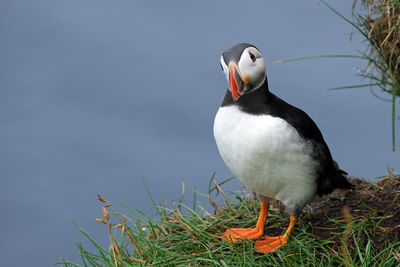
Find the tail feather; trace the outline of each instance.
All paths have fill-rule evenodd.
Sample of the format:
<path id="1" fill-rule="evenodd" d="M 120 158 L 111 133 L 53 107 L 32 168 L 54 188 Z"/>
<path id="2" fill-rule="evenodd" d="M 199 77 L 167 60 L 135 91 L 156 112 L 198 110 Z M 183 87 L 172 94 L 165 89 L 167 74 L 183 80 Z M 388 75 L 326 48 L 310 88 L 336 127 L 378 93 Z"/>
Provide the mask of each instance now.
<path id="1" fill-rule="evenodd" d="M 341 189 L 352 189 L 355 187 L 348 180 L 346 176 L 347 176 L 347 172 L 339 168 L 338 164 L 334 161 L 333 168 L 328 172 L 323 173 L 326 175 L 320 175 L 319 180 L 318 178 L 317 194 L 321 196 L 327 194 L 331 193 L 333 190 L 338 188 Z"/>
<path id="2" fill-rule="evenodd" d="M 335 161 L 333 161 L 335 169 L 337 170 L 338 174 L 336 179 L 335 179 L 337 183 L 337 188 L 345 189 L 347 188 L 351 189 L 354 188 L 354 184 L 353 186 L 348 180 L 347 177 L 348 173 L 340 168 L 337 162 Z"/>

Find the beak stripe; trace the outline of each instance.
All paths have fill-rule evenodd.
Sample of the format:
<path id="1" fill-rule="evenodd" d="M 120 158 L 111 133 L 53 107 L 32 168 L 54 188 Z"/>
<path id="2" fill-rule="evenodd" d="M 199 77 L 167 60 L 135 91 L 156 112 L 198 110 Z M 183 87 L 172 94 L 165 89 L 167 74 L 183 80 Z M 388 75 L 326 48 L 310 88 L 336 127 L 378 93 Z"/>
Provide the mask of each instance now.
<path id="1" fill-rule="evenodd" d="M 229 79 L 231 92 L 233 100 L 236 101 L 243 95 L 244 83 L 243 79 L 237 65 L 233 62 L 230 62 L 229 67 Z"/>
<path id="2" fill-rule="evenodd" d="M 237 81 L 235 77 L 235 69 L 234 65 L 231 65 L 230 68 L 230 79 L 229 77 L 230 82 L 230 86 L 233 100 L 236 101 L 241 97 L 239 96 L 241 96 L 239 92 L 238 87 Z"/>

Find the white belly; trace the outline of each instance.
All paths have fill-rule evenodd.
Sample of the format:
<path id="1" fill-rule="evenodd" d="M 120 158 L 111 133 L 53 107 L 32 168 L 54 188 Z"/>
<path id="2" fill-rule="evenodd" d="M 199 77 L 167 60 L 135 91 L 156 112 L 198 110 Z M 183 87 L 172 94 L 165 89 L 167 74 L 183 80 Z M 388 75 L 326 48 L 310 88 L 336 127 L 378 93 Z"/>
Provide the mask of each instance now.
<path id="1" fill-rule="evenodd" d="M 233 105 L 219 108 L 214 123 L 214 134 L 217 146 L 223 160 L 237 178 L 252 190 L 261 195 L 282 201 L 285 205 L 301 207 L 312 200 L 316 192 L 316 163 L 311 156 L 311 147 L 297 132 L 292 126 L 282 119 L 268 115 L 254 115 L 243 112 L 237 107 Z"/>

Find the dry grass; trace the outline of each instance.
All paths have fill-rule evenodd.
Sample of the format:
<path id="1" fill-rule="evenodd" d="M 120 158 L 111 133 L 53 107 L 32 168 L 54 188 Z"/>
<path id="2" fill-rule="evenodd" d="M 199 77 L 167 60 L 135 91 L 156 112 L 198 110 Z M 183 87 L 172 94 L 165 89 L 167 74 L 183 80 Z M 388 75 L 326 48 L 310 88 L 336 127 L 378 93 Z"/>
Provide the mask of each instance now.
<path id="1" fill-rule="evenodd" d="M 375 63 L 371 62 L 370 66 L 374 68 L 380 75 L 381 81 L 392 84 L 394 86 L 383 88 L 388 92 L 400 96 L 400 11 L 400 0 L 355 0 L 353 6 L 353 12 L 356 7 L 358 10 L 358 18 L 361 23 L 359 23 L 360 28 L 366 33 L 370 41 L 369 54 Z"/>
<path id="2" fill-rule="evenodd" d="M 395 132 L 396 110 L 396 101 L 400 94 L 400 4 L 400 0 L 354 0 L 353 7 L 353 14 L 355 21 L 350 23 L 365 37 L 369 44 L 368 51 L 365 56 L 368 61 L 368 65 L 364 72 L 360 75 L 371 80 L 371 90 L 373 85 L 380 88 L 385 92 L 392 94 L 392 104 L 392 150 L 395 151 Z M 357 13 L 354 12 L 357 9 Z"/>

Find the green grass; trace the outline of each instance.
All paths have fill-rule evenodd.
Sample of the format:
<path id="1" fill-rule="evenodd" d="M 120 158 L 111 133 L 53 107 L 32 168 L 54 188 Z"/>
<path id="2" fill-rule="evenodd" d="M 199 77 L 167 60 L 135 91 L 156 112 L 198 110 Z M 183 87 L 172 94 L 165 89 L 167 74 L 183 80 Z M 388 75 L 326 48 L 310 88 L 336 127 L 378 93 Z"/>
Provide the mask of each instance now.
<path id="1" fill-rule="evenodd" d="M 224 193 L 219 185 L 210 183 L 208 195 L 194 191 L 196 198 L 211 202 L 218 214 L 207 212 L 198 202 L 191 208 L 182 203 L 184 193 L 173 209 L 166 208 L 165 205 L 153 207 L 158 216 L 151 217 L 139 211 L 126 207 L 130 214 L 119 214 L 110 203 L 100 197 L 100 201 L 104 204 L 102 212 L 104 218 L 96 220 L 104 225 L 106 231 L 110 237 L 110 246 L 105 248 L 101 246 L 83 229 L 77 225 L 82 234 L 93 244 L 91 251 L 77 243 L 78 253 L 81 257 L 81 263 L 75 263 L 62 259 L 58 264 L 64 266 L 396 266 L 400 266 L 400 243 L 399 239 L 390 242 L 383 247 L 377 237 L 387 230 L 380 225 L 385 216 L 379 215 L 376 210 L 360 203 L 361 215 L 353 215 L 345 210 L 342 215 L 335 218 L 320 218 L 322 225 L 313 226 L 307 213 L 301 216 L 287 245 L 280 250 L 267 255 L 256 253 L 253 248 L 255 241 L 246 241 L 230 244 L 220 240 L 221 233 L 230 227 L 255 227 L 259 208 L 258 202 L 244 197 L 242 193 Z M 265 230 L 266 234 L 274 235 L 283 233 L 288 224 L 288 216 L 271 206 Z M 216 191 L 223 200 L 219 207 L 211 197 Z M 114 211 L 110 215 L 108 209 Z"/>

